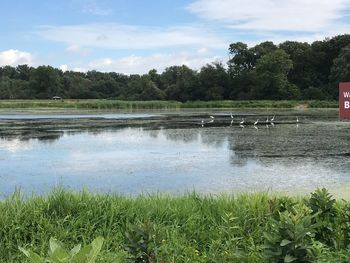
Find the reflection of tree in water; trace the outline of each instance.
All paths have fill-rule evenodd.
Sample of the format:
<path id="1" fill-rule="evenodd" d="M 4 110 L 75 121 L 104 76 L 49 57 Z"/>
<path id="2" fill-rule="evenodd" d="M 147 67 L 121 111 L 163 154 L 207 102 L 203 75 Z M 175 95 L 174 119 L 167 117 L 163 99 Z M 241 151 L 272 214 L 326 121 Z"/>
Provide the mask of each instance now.
<path id="1" fill-rule="evenodd" d="M 33 139 L 37 139 L 38 140 L 45 143 L 53 143 L 53 142 L 58 140 L 65 133 L 62 131 L 55 131 L 36 129 L 26 129 L 24 130 L 18 130 L 10 132 L 2 133 L 0 133 L 0 138 L 4 140 L 18 140 L 23 142 L 27 142 Z"/>
<path id="2" fill-rule="evenodd" d="M 199 140 L 198 139 L 199 133 L 198 135 L 198 130 L 190 129 L 165 129 L 164 128 L 163 133 L 167 140 L 178 142 L 182 142 L 187 143 L 195 141 Z"/>
<path id="3" fill-rule="evenodd" d="M 148 135 L 152 138 L 157 138 L 162 130 L 160 129 L 156 129 L 148 130 L 142 129 L 145 133 L 146 131 Z"/>
<path id="4" fill-rule="evenodd" d="M 254 141 L 248 141 L 243 137 L 237 134 L 234 134 L 230 137 L 229 142 L 229 148 L 231 151 L 231 155 L 230 157 L 232 165 L 237 166 L 245 166 L 249 159 L 256 159 L 257 157 L 256 145 Z"/>
<path id="5" fill-rule="evenodd" d="M 214 147 L 222 147 L 226 140 L 227 140 L 227 136 L 222 134 L 220 131 L 220 133 L 216 133 L 211 130 L 207 129 L 208 130 L 196 129 L 165 129 L 164 128 L 163 133 L 167 139 L 173 141 L 178 142 L 182 142 L 187 143 L 196 141 L 200 140 L 203 144 Z"/>

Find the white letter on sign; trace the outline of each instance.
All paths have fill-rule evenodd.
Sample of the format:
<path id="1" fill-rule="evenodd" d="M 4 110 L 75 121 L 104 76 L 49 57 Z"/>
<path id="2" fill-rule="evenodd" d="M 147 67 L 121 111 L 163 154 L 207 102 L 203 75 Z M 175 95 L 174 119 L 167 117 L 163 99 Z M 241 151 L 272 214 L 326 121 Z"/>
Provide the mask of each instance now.
<path id="1" fill-rule="evenodd" d="M 345 101 L 344 103 L 344 107 L 345 109 L 349 109 L 350 107 L 350 102 L 349 101 Z"/>

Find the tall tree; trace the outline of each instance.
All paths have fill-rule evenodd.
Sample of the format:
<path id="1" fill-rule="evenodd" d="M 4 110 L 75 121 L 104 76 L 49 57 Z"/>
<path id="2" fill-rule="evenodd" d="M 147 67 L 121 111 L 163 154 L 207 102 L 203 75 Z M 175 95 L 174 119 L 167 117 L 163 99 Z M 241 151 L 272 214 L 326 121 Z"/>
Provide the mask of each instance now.
<path id="1" fill-rule="evenodd" d="M 257 62 L 256 70 L 259 83 L 253 90 L 253 97 L 261 99 L 261 98 L 268 99 L 294 99 L 298 98 L 299 94 L 299 90 L 296 86 L 289 82 L 287 77 L 289 72 L 293 67 L 293 63 L 284 50 L 278 49 L 261 57 Z"/>

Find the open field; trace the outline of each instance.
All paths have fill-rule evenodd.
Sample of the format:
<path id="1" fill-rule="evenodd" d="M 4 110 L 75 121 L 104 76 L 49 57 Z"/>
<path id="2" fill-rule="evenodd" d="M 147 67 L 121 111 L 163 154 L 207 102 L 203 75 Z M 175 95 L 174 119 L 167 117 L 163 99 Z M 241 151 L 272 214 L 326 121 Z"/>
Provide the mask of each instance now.
<path id="1" fill-rule="evenodd" d="M 43 255 L 47 252 L 50 236 L 62 240 L 70 250 L 77 243 L 89 243 L 98 236 L 104 237 L 105 241 L 98 262 L 127 262 L 127 258 L 134 260 L 129 262 L 282 262 L 284 258 L 296 258 L 296 260 L 283 262 L 350 262 L 349 231 L 350 203 L 343 201 L 335 201 L 326 191 L 319 191 L 311 196 L 300 197 L 273 196 L 266 193 L 244 194 L 235 197 L 227 195 L 213 196 L 203 196 L 193 193 L 178 197 L 159 195 L 131 197 L 112 195 L 94 195 L 87 192 L 73 193 L 58 189 L 46 197 L 33 197 L 24 201 L 17 192 L 11 197 L 0 202 L 0 254 L 1 262 L 25 262 L 25 256 L 18 250 L 19 245 Z M 136 261 L 142 253 L 147 261 Z"/>
<path id="2" fill-rule="evenodd" d="M 218 101 L 198 101 L 188 102 L 166 101 L 132 101 L 110 100 L 64 100 L 60 101 L 46 100 L 0 100 L 0 108 L 64 108 L 87 109 L 165 109 L 188 108 L 294 108 L 298 107 L 319 108 L 338 108 L 338 101 L 300 101 L 286 100 L 274 101 L 264 100 L 242 101 L 234 101 L 230 100 Z"/>

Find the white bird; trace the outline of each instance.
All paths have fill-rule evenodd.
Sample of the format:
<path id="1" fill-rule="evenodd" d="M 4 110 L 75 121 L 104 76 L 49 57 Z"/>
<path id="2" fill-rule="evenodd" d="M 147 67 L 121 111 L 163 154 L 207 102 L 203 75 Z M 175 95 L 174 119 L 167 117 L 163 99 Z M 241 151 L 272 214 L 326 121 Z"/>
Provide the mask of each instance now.
<path id="1" fill-rule="evenodd" d="M 267 117 L 265 122 L 268 123 L 269 121 L 268 117 Z"/>
<path id="2" fill-rule="evenodd" d="M 275 114 L 271 119 L 270 122 L 273 122 L 275 118 Z"/>
<path id="3" fill-rule="evenodd" d="M 241 120 L 240 125 L 243 125 L 244 123 L 244 118 L 242 118 L 242 122 Z"/>
<path id="4" fill-rule="evenodd" d="M 230 114 L 232 120 L 234 118 L 232 114 L 232 112 Z"/>
<path id="5" fill-rule="evenodd" d="M 214 116 L 208 116 L 212 119 L 214 119 Z"/>
<path id="6" fill-rule="evenodd" d="M 258 118 L 258 120 L 254 122 L 254 126 L 258 124 L 259 120 Z"/>
<path id="7" fill-rule="evenodd" d="M 297 116 L 296 118 L 296 122 L 299 123 L 299 120 Z"/>

